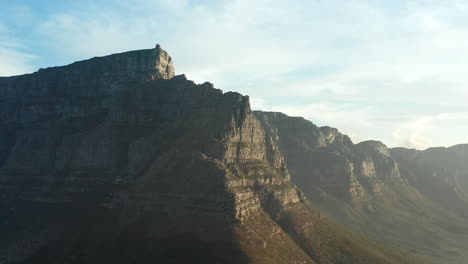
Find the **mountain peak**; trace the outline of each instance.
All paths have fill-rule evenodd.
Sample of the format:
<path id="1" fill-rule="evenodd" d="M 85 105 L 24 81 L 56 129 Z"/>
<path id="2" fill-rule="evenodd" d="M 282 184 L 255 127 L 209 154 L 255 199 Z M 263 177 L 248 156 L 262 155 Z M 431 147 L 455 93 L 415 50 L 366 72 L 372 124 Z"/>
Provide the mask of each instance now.
<path id="1" fill-rule="evenodd" d="M 154 72 L 151 76 L 150 74 L 150 79 L 170 79 L 175 76 L 175 70 L 173 64 L 172 59 L 167 52 L 163 50 L 159 44 L 157 44 L 151 55 L 155 56 L 155 60 L 153 60 L 155 63 L 154 68 Z"/>
<path id="2" fill-rule="evenodd" d="M 0 78 L 0 98 L 23 98 L 27 95 L 30 96 L 48 98 L 52 95 L 59 96 L 103 96 L 113 92 L 115 87 L 120 87 L 118 84 L 140 81 L 167 79 L 172 79 L 175 75 L 175 70 L 173 65 L 172 58 L 158 44 L 155 48 L 131 51 L 99 57 L 95 57 L 63 66 L 51 67 L 45 69 L 41 69 L 34 73 L 17 76 Z"/>
<path id="3" fill-rule="evenodd" d="M 373 140 L 365 140 L 367 141 L 363 141 L 357 144 L 358 147 L 364 148 L 368 150 L 373 150 L 371 151 L 376 152 L 388 157 L 390 156 L 389 154 L 388 147 L 383 143 L 379 141 Z"/>
<path id="4" fill-rule="evenodd" d="M 56 75 L 60 77 L 66 75 L 73 78 L 81 78 L 86 81 L 93 79 L 98 79 L 104 82 L 113 82 L 127 80 L 133 80 L 137 79 L 144 80 L 170 79 L 175 76 L 175 70 L 172 59 L 166 51 L 162 49 L 158 43 L 155 48 L 149 49 L 136 50 L 96 57 L 79 61 L 63 66 L 58 66 L 42 69 L 32 74 L 38 76 L 45 76 Z M 28 74 L 16 76 L 22 78 L 30 78 Z M 0 79 L 0 88 L 3 85 Z M 7 80 L 4 76 L 3 81 Z"/>

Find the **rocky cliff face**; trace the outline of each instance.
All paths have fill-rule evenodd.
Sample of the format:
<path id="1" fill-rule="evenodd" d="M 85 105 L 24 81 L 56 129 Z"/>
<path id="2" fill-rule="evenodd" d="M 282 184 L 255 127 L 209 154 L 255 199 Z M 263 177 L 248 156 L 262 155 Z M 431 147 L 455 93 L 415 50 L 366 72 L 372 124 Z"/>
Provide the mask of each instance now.
<path id="1" fill-rule="evenodd" d="M 393 181 L 405 181 L 400 176 L 397 164 L 390 158 L 387 147 L 382 143 L 375 141 L 367 141 L 355 145 L 347 136 L 340 133 L 337 129 L 328 127 L 318 127 L 303 118 L 295 117 L 290 117 L 280 113 L 255 111 L 255 114 L 264 126 L 269 136 L 274 139 L 280 150 L 284 154 L 287 167 L 290 169 L 294 182 L 303 188 L 312 198 L 321 192 L 330 194 L 340 199 L 347 200 L 356 200 L 368 199 L 375 195 L 379 195 L 384 182 Z"/>
<path id="2" fill-rule="evenodd" d="M 2 132 L 1 183 L 2 203 L 12 212 L 8 217 L 14 220 L 21 205 L 69 208 L 77 206 L 87 209 L 106 208 L 110 213 L 131 214 L 130 220 L 140 215 L 163 215 L 162 224 L 153 226 L 155 239 L 161 239 L 165 222 L 171 222 L 181 234 L 188 233 L 206 240 L 228 241 L 229 231 L 205 233 L 210 224 L 216 229 L 229 229 L 229 224 L 260 209 L 260 195 L 248 190 L 254 186 L 280 185 L 289 181 L 280 156 L 265 144 L 265 135 L 258 121 L 251 115 L 248 97 L 235 93 L 223 93 L 208 83 L 197 85 L 181 76 L 175 77 L 171 59 L 158 45 L 155 49 L 130 52 L 83 61 L 66 66 L 46 69 L 33 74 L 2 79 Z M 275 172 L 259 176 L 246 168 L 237 168 L 242 164 L 254 161 L 265 162 L 263 166 Z M 290 190 L 274 193 L 272 200 L 286 199 L 277 206 L 300 202 L 298 194 Z M 44 229 L 52 233 L 40 237 L 31 252 L 51 243 L 50 239 L 61 232 L 49 227 Z M 42 230 L 34 230 L 22 239 L 12 235 L 11 244 L 19 248 Z M 6 260 L 12 260 L 28 253 L 9 249 Z M 272 167 L 267 164 L 267 152 L 270 159 Z M 218 220 L 210 215 L 219 215 Z"/>
<path id="3" fill-rule="evenodd" d="M 386 252 L 365 240 L 359 240 L 340 229 L 314 209 L 302 193 L 290 180 L 290 175 L 274 134 L 266 133 L 262 124 L 251 111 L 248 97 L 232 92 L 224 93 L 209 83 L 196 84 L 181 75 L 175 77 L 171 58 L 157 45 L 155 49 L 128 52 L 75 63 L 67 66 L 50 68 L 31 74 L 0 79 L 0 194 L 1 220 L 0 263 L 126 263 L 133 262 L 188 263 L 389 263 L 405 263 L 405 259 L 396 254 Z M 334 130 L 324 128 L 325 138 L 316 144 L 326 145 L 339 140 L 349 142 Z M 318 241 L 325 231 L 328 235 Z"/>
<path id="4" fill-rule="evenodd" d="M 264 127 L 267 135 L 272 138 L 282 154 L 291 175 L 292 182 L 296 184 L 315 205 L 348 227 L 375 240 L 391 245 L 406 248 L 412 253 L 424 258 L 424 263 L 459 263 L 466 257 L 461 248 L 468 248 L 468 236 L 460 235 L 468 230 L 466 220 L 450 212 L 445 208 L 456 207 L 458 211 L 465 210 L 466 189 L 466 172 L 463 160 L 466 160 L 464 148 L 456 147 L 457 151 L 450 149 L 434 149 L 423 152 L 401 149 L 388 149 L 383 143 L 376 141 L 366 141 L 356 144 L 336 129 L 328 127 L 318 127 L 301 117 L 290 117 L 280 113 L 255 111 L 254 113 Z"/>

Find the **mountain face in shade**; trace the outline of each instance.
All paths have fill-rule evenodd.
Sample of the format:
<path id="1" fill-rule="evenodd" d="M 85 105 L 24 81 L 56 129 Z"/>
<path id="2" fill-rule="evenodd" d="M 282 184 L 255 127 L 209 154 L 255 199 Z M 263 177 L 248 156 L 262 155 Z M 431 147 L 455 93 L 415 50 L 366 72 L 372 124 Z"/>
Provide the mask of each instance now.
<path id="1" fill-rule="evenodd" d="M 32 74 L 0 78 L 0 234 L 0 263 L 419 263 L 397 250 L 381 246 L 347 230 L 321 214 L 293 182 L 281 146 L 270 130 L 250 109 L 249 98 L 233 92 L 224 93 L 209 83 L 196 84 L 181 75 L 175 76 L 171 58 L 159 47 L 152 49 L 122 53 L 74 63 L 67 66 L 44 69 Z M 324 128 L 325 141 L 318 144 L 343 141 L 343 147 L 351 144 L 348 138 L 340 136 L 335 130 Z M 347 182 L 338 186 L 344 190 L 351 190 L 354 183 Z"/>
<path id="2" fill-rule="evenodd" d="M 449 148 L 432 148 L 422 151 L 399 148 L 395 148 L 390 150 L 391 155 L 400 165 L 402 172 L 419 191 L 445 207 L 460 215 L 468 217 L 468 145 L 457 145 Z"/>
<path id="3" fill-rule="evenodd" d="M 337 129 L 329 127 L 319 127 L 300 117 L 290 117 L 281 113 L 256 111 L 255 114 L 266 128 L 267 134 L 274 138 L 284 156 L 288 167 L 294 177 L 294 181 L 300 186 L 321 189 L 310 191 L 311 195 L 318 195 L 322 191 L 345 201 L 370 199 L 374 196 L 379 196 L 385 182 L 404 184 L 405 179 L 401 178 L 396 162 L 389 158 L 388 148 L 380 142 L 374 141 L 367 141 L 354 145 L 348 136 L 341 134 Z"/>
<path id="4" fill-rule="evenodd" d="M 467 207 L 468 179 L 466 144 L 446 149 L 438 148 L 421 151 L 402 149 L 388 149 L 383 143 L 376 141 L 365 141 L 354 145 L 347 136 L 342 134 L 336 129 L 328 127 L 318 127 L 301 117 L 291 117 L 280 113 L 255 111 L 254 113 L 264 127 L 267 135 L 271 137 L 283 155 L 293 182 L 317 207 L 356 232 L 390 246 L 397 247 L 421 259 L 426 263 L 464 263 L 468 258 L 468 222 L 466 218 Z"/>

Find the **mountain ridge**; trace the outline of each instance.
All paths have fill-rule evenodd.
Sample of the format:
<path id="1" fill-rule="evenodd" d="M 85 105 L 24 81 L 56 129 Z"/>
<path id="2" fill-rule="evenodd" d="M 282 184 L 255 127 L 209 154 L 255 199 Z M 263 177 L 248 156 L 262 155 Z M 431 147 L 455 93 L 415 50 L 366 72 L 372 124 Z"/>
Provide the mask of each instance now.
<path id="1" fill-rule="evenodd" d="M 422 258 L 428 263 L 458 263 L 466 258 L 460 246 L 467 246 L 466 232 L 468 227 L 460 210 L 466 208 L 465 199 L 457 199 L 449 184 L 441 184 L 439 179 L 429 187 L 425 183 L 429 179 L 423 169 L 429 166 L 417 164 L 419 155 L 417 150 L 407 150 L 403 148 L 399 151 L 388 147 L 380 141 L 370 140 L 355 144 L 347 137 L 335 129 L 332 137 L 336 140 L 328 140 L 322 129 L 306 119 L 270 112 L 254 111 L 272 137 L 276 139 L 281 152 L 283 153 L 293 181 L 319 209 L 346 226 L 375 240 L 391 245 L 406 248 L 409 252 Z M 458 172 L 458 179 L 468 179 L 468 173 Z M 433 170 L 451 165 L 440 163 Z M 461 185 L 459 193 L 466 193 L 462 187 L 467 185 Z M 431 153 L 441 149 L 428 149 Z M 443 193 L 452 197 L 444 199 Z M 462 157 L 459 164 L 465 164 Z M 391 228 L 382 231 L 383 226 Z M 455 208 L 448 205 L 457 203 Z M 438 164 L 432 159 L 432 164 Z"/>
<path id="2" fill-rule="evenodd" d="M 375 197 L 383 197 L 384 181 L 404 187 L 406 183 L 378 143 L 353 144 L 349 137 L 330 127 L 318 127 L 302 118 L 290 118 L 283 114 L 270 116 L 251 110 L 248 96 L 233 92 L 224 93 L 209 83 L 196 84 L 182 75 L 176 75 L 170 56 L 158 46 L 154 49 L 128 52 L 96 58 L 65 66 L 49 68 L 27 75 L 0 78 L 0 207 L 7 209 L 1 212 L 0 232 L 5 235 L 0 244 L 0 263 L 118 263 L 159 261 L 165 263 L 416 263 L 420 262 L 391 243 L 384 245 L 365 238 L 366 233 L 354 234 L 322 212 L 320 197 L 324 195 L 346 202 L 361 201 L 372 202 Z M 311 177 L 296 164 L 316 164 L 312 171 L 320 177 Z M 293 125 L 290 141 L 284 142 L 282 130 Z M 376 211 L 371 202 L 362 206 L 366 212 Z"/>

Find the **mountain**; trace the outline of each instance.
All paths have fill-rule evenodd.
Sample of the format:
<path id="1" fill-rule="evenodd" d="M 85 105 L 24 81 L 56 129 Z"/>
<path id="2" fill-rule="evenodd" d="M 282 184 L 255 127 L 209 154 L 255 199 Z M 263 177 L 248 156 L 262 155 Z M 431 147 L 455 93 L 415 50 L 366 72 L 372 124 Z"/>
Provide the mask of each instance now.
<path id="1" fill-rule="evenodd" d="M 468 213 L 468 145 L 458 145 L 448 148 L 432 148 L 422 151 L 412 149 L 396 148 L 390 150 L 392 158 L 397 161 L 400 165 L 402 173 L 419 191 L 445 207 L 462 216 L 467 217 Z"/>
<path id="2" fill-rule="evenodd" d="M 426 263 L 464 263 L 468 257 L 465 253 L 468 249 L 468 221 L 463 215 L 466 211 L 466 200 L 468 173 L 466 162 L 466 146 L 457 146 L 447 149 L 440 148 L 421 151 L 402 149 L 388 149 L 383 143 L 376 141 L 365 141 L 354 145 L 349 137 L 340 133 L 337 129 L 328 127 L 319 127 L 300 117 L 291 117 L 281 113 L 256 111 L 255 116 L 262 122 L 266 132 L 274 141 L 283 155 L 293 181 L 313 204 L 336 220 L 358 233 L 389 246 L 398 247 L 402 250 L 420 258 Z"/>
<path id="3" fill-rule="evenodd" d="M 347 229 L 321 213 L 291 180 L 287 152 L 283 153 L 281 144 L 251 110 L 248 97 L 232 92 L 224 93 L 209 83 L 197 84 L 175 73 L 171 57 L 159 45 L 152 49 L 133 51 L 85 60 L 65 66 L 42 69 L 32 74 L 0 78 L 0 234 L 0 263 L 292 263 L 419 263 L 394 247 L 385 247 Z M 336 131 L 324 129 L 329 141 Z M 339 188 L 349 188 L 347 183 Z"/>

